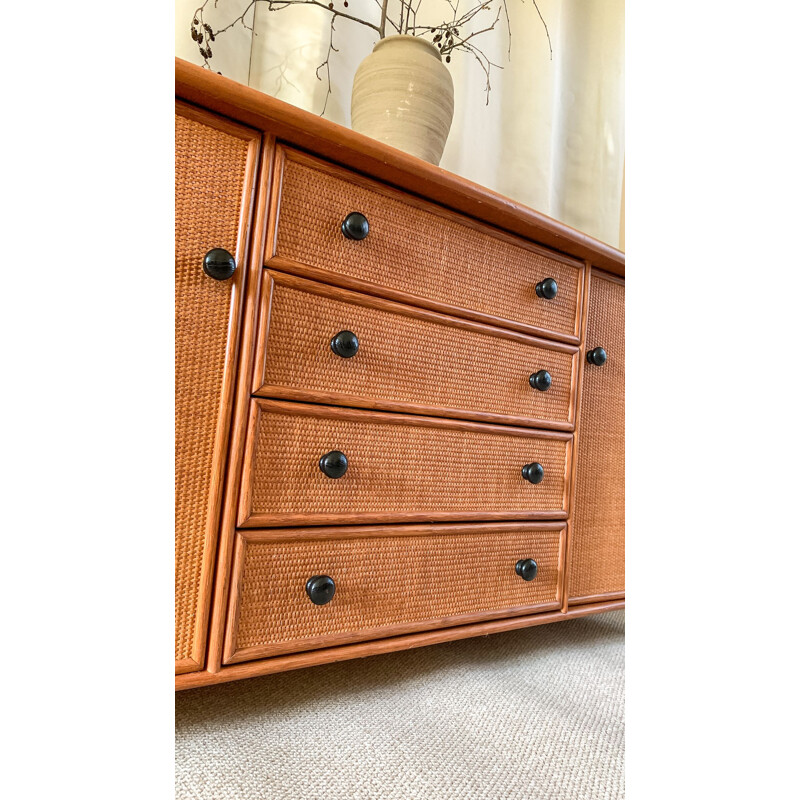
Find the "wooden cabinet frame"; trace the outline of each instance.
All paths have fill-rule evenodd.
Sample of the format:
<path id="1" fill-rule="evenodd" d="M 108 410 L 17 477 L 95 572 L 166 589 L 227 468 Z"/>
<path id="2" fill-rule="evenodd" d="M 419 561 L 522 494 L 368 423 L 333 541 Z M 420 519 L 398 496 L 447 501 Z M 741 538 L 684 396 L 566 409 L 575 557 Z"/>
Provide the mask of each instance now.
<path id="1" fill-rule="evenodd" d="M 578 368 L 572 380 L 580 381 L 585 359 L 585 332 L 590 272 L 595 267 L 624 279 L 625 255 L 610 246 L 469 181 L 361 135 L 176 58 L 176 97 L 183 107 L 198 106 L 192 113 L 204 114 L 203 108 L 228 118 L 231 126 L 245 125 L 262 133 L 251 193 L 256 199 L 249 240 L 240 242 L 246 257 L 246 271 L 241 269 L 244 292 L 236 291 L 233 316 L 238 328 L 229 332 L 230 367 L 225 379 L 223 418 L 230 420 L 215 442 L 217 481 L 214 490 L 219 500 L 209 518 L 203 603 L 208 612 L 198 622 L 197 659 L 188 668 L 198 670 L 176 675 L 176 688 L 184 689 L 308 666 L 569 619 L 623 607 L 625 601 L 618 594 L 581 598 L 581 605 L 568 605 L 568 573 L 561 594 L 561 608 L 533 614 L 488 620 L 292 654 L 224 666 L 222 662 L 225 631 L 227 625 L 237 513 L 242 482 L 246 432 L 256 360 L 258 316 L 261 312 L 266 260 L 274 250 L 274 226 L 270 222 L 270 188 L 275 169 L 277 141 L 308 152 L 386 185 L 393 193 L 396 189 L 442 208 L 442 213 L 463 215 L 479 226 L 491 226 L 498 236 L 510 235 L 528 240 L 531 247 L 548 247 L 566 261 L 583 263 L 583 281 L 579 301 Z M 573 396 L 576 443 L 580 435 L 579 396 Z M 573 496 L 575 461 L 573 457 L 568 483 Z M 569 519 L 563 556 L 569 564 Z M 509 336 L 519 335 L 500 322 L 495 324 Z M 478 329 L 487 320 L 464 321 Z"/>

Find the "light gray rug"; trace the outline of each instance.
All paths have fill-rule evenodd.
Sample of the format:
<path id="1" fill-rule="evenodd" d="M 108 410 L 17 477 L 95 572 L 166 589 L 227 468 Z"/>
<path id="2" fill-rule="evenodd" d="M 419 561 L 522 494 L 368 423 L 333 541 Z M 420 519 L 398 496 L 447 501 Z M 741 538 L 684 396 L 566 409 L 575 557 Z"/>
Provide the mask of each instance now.
<path id="1" fill-rule="evenodd" d="M 176 797 L 180 800 L 364 800 L 547 799 L 589 800 L 623 798 L 624 720 L 624 611 L 569 621 L 182 692 L 176 696 Z"/>

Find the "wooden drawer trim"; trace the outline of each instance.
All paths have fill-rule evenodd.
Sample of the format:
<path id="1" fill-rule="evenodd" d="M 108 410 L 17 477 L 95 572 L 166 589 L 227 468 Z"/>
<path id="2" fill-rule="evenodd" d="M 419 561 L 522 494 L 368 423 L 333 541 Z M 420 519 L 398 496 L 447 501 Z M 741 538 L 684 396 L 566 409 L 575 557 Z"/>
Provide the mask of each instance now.
<path id="1" fill-rule="evenodd" d="M 584 263 L 506 233 L 375 181 L 338 166 L 290 148 L 279 147 L 276 154 L 275 173 L 271 197 L 265 265 L 275 269 L 408 304 L 534 335 L 575 344 L 579 344 L 580 322 L 583 305 L 583 277 Z M 527 250 L 534 257 L 546 259 L 574 271 L 574 290 L 570 291 L 561 284 L 560 298 L 551 303 L 561 303 L 574 294 L 575 312 L 567 312 L 572 324 L 560 330 L 466 307 L 461 304 L 418 295 L 415 291 L 388 286 L 379 281 L 345 274 L 329 265 L 314 265 L 278 252 L 281 205 L 284 188 L 286 162 L 291 162 L 342 182 L 390 199 L 408 208 L 415 209 L 431 216 L 479 233 L 486 241 Z M 531 272 L 528 303 L 550 303 L 535 297 L 534 288 L 537 281 L 549 276 L 547 266 L 539 263 Z M 492 294 L 492 264 L 486 264 L 486 282 L 480 287 L 486 297 Z M 350 242 L 347 246 L 367 246 L 375 241 L 368 238 L 363 242 Z M 551 314 L 555 308 L 541 305 L 541 313 L 545 316 Z M 560 276 L 562 281 L 572 272 L 565 272 Z M 413 237 L 416 233 L 409 231 L 408 236 Z M 453 272 L 459 267 L 454 264 Z"/>
<path id="2" fill-rule="evenodd" d="M 625 600 L 617 600 L 573 607 L 565 611 L 553 611 L 470 624 L 364 642 L 269 658 L 222 667 L 214 672 L 206 671 L 176 676 L 175 685 L 176 691 L 218 684 L 318 665 L 337 662 L 448 642 L 479 636 L 485 636 L 578 618 L 625 608 Z"/>
<path id="3" fill-rule="evenodd" d="M 568 598 L 568 603 L 570 607 L 578 605 L 594 604 L 600 602 L 606 602 L 625 598 L 625 591 L 610 592 L 578 597 L 572 597 Z"/>
<path id="4" fill-rule="evenodd" d="M 562 519 L 567 518 L 570 489 L 572 435 L 566 433 L 419 416 L 358 410 L 261 399 L 252 399 L 247 436 L 238 523 L 239 527 L 269 527 L 297 525 L 364 524 L 395 522 L 415 522 Z M 535 494 L 537 489 L 544 489 L 550 475 L 561 484 L 558 493 L 559 508 L 550 507 L 545 509 L 416 511 L 372 511 L 295 513 L 287 511 L 271 512 L 254 510 L 253 487 L 257 469 L 256 459 L 261 419 L 268 414 L 390 426 L 396 428 L 432 429 L 431 438 L 439 431 L 459 431 L 480 436 L 492 435 L 537 440 L 539 447 L 533 446 L 527 459 L 561 464 L 561 457 L 551 443 L 564 443 L 563 474 L 553 473 L 546 468 L 544 483 L 534 487 L 525 483 L 514 465 L 514 485 L 526 492 L 531 489 L 530 503 L 543 502 L 542 493 Z M 310 458 L 303 461 L 303 469 L 308 471 L 308 481 L 324 480 L 315 490 L 339 491 L 324 482 L 333 480 L 322 476 Z M 286 483 L 285 490 L 291 496 L 297 495 L 297 489 Z M 420 501 L 418 487 L 407 505 Z M 453 464 L 451 473 L 458 476 L 458 464 Z M 478 460 L 468 463 L 465 472 L 474 464 Z M 367 436 L 362 441 L 366 443 L 374 441 Z M 520 459 L 519 470 L 527 462 Z M 429 489 L 433 491 L 441 488 L 433 485 Z M 375 498 L 380 499 L 384 494 L 376 493 Z M 509 491 L 509 486 L 503 486 L 502 491 Z M 334 443 L 328 449 L 338 449 Z"/>
<path id="5" fill-rule="evenodd" d="M 207 629 L 232 406 L 248 247 L 248 236 L 261 140 L 260 133 L 181 102 L 175 102 L 176 117 L 201 127 L 194 134 L 198 145 L 203 143 L 201 129 L 221 133 L 240 143 L 242 166 L 236 188 L 207 187 L 201 179 L 193 184 L 176 188 L 176 237 L 179 220 L 185 240 L 176 238 L 176 333 L 176 550 L 176 674 L 203 668 L 205 660 Z M 232 279 L 222 284 L 202 276 L 202 252 L 216 246 L 225 247 L 234 255 L 238 268 Z M 210 140 L 200 155 L 230 165 L 221 154 L 221 142 Z M 195 215 L 204 212 L 214 223 L 205 228 Z M 186 167 L 187 181 L 197 171 L 195 163 Z M 218 380 L 200 368 L 202 364 L 210 365 Z M 208 215 L 213 194 L 215 214 Z M 203 391 L 198 391 L 194 383 L 202 383 Z M 176 167 L 176 178 L 184 173 Z"/>
<path id="6" fill-rule="evenodd" d="M 259 330 L 252 391 L 259 396 L 318 403 L 429 415 L 570 431 L 574 428 L 579 352 L 575 347 L 451 317 L 331 286 L 265 270 L 260 308 Z M 274 295 L 282 288 L 324 298 L 321 302 L 332 301 L 347 304 L 354 312 L 343 311 L 337 325 L 359 328 L 348 324 L 360 308 L 375 311 L 374 326 L 391 332 L 381 343 L 389 359 L 394 359 L 409 345 L 402 340 L 405 331 L 417 336 L 413 321 L 429 322 L 430 345 L 439 347 L 440 357 L 426 355 L 416 371 L 442 376 L 436 390 L 449 391 L 450 397 L 465 396 L 458 382 L 465 380 L 485 395 L 478 397 L 482 408 L 446 407 L 377 397 L 373 394 L 301 388 L 263 381 L 271 358 L 291 360 L 293 379 L 297 362 L 304 364 L 319 360 L 337 378 L 356 371 L 352 382 L 373 385 L 366 377 L 370 371 L 375 378 L 381 377 L 380 364 L 360 366 L 371 343 L 364 339 L 364 325 L 369 329 L 370 316 L 357 332 L 362 341 L 362 350 L 352 359 L 340 359 L 329 350 L 328 341 L 340 328 L 320 333 L 319 351 L 309 352 L 309 344 L 301 341 L 293 350 L 294 340 L 284 343 L 284 349 L 270 357 L 270 324 L 274 317 Z M 504 372 L 494 379 L 492 348 L 502 348 L 504 342 L 511 342 L 516 352 L 521 344 L 530 348 L 530 361 L 520 365 L 519 384 L 496 386 L 508 408 L 522 401 L 545 411 L 548 406 L 563 410 L 564 419 L 533 415 L 520 415 L 486 410 L 493 398 L 491 382 L 503 380 Z M 530 373 L 538 369 L 549 369 L 557 382 L 568 369 L 569 378 L 559 386 L 556 381 L 548 392 L 542 393 L 530 388 L 527 380 Z M 465 350 L 484 354 L 485 366 L 465 354 L 460 357 L 463 367 L 452 363 L 446 352 L 448 347 L 463 354 Z M 321 373 L 312 370 L 314 378 L 307 379 L 309 383 Z M 547 351 L 541 355 L 532 348 Z"/>
<path id="7" fill-rule="evenodd" d="M 565 523 L 529 523 L 521 525 L 411 526 L 263 531 L 238 531 L 235 545 L 230 605 L 226 633 L 224 664 L 228 664 L 265 657 L 472 623 L 558 609 L 562 602 L 565 536 Z M 279 636 L 284 627 L 281 618 L 284 608 L 294 621 L 298 637 L 238 647 L 246 587 L 245 565 L 249 546 L 273 545 L 286 551 L 282 561 L 276 560 L 279 553 L 271 553 L 276 569 L 284 573 L 284 586 L 279 575 L 265 584 L 277 592 L 276 607 L 262 600 L 262 607 L 254 606 L 256 630 L 259 618 Z M 440 577 L 452 583 L 462 565 L 453 563 L 451 573 L 430 575 L 430 558 L 415 558 L 421 554 L 439 548 L 439 565 L 448 570 L 449 555 L 459 553 L 469 565 L 486 564 L 491 573 L 482 578 L 474 571 L 469 590 L 480 594 L 475 600 L 463 596 L 430 595 Z M 367 571 L 372 559 L 386 554 L 386 547 L 395 546 L 406 537 L 410 540 L 404 551 L 413 550 L 407 561 L 395 558 L 386 568 L 401 584 L 405 580 L 419 595 L 409 596 L 401 585 L 394 591 L 406 594 L 384 594 L 378 583 L 365 584 L 357 573 Z M 319 571 L 330 571 L 339 584 L 335 598 L 328 606 L 314 607 L 305 596 L 303 578 L 309 569 L 313 575 L 315 557 L 319 559 Z M 534 557 L 540 562 L 539 576 L 528 584 L 513 573 L 516 558 Z M 426 618 L 427 609 L 438 604 L 449 606 L 490 606 L 479 610 Z M 377 622 L 385 613 L 389 624 L 368 626 L 355 620 L 362 614 Z M 363 549 L 352 554 L 342 551 L 362 540 L 370 540 Z M 508 582 L 492 577 L 499 569 L 503 574 L 508 560 Z M 330 627 L 329 633 L 303 636 L 301 630 L 319 630 Z M 506 605 L 511 598 L 531 597 L 532 601 Z M 296 559 L 308 559 L 308 566 L 296 565 Z M 305 545 L 318 551 L 318 555 L 307 554 Z M 336 562 L 339 567 L 328 570 L 324 565 Z M 503 562 L 491 561 L 493 552 Z M 348 586 L 347 575 L 355 572 Z M 343 606 L 334 607 L 338 597 Z M 403 615 L 417 619 L 401 620 Z"/>

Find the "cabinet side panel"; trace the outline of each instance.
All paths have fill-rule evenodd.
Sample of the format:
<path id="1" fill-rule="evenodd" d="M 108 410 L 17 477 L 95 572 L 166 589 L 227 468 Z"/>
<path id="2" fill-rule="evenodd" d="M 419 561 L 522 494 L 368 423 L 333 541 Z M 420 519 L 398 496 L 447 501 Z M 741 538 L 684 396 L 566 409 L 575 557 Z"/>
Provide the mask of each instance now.
<path id="1" fill-rule="evenodd" d="M 624 285 L 618 280 L 593 271 L 590 282 L 588 317 L 585 346 L 587 351 L 600 346 L 606 350 L 608 358 L 603 367 L 584 363 L 576 460 L 576 485 L 570 536 L 568 593 L 571 601 L 587 601 L 593 597 L 624 593 L 624 524 L 625 480 L 624 469 L 625 441 L 624 411 L 625 375 Z"/>
<path id="2" fill-rule="evenodd" d="M 245 246 L 244 238 L 249 214 L 249 197 L 258 142 L 256 134 L 192 109 L 180 107 L 176 113 L 175 224 L 175 554 L 176 672 L 196 670 L 203 664 L 205 618 L 219 504 L 219 492 L 227 437 L 226 408 L 229 403 L 231 364 L 235 356 L 239 298 L 244 274 L 240 264 Z M 214 247 L 227 249 L 237 259 L 237 272 L 229 281 L 215 281 L 204 274 L 202 267 L 204 254 Z"/>

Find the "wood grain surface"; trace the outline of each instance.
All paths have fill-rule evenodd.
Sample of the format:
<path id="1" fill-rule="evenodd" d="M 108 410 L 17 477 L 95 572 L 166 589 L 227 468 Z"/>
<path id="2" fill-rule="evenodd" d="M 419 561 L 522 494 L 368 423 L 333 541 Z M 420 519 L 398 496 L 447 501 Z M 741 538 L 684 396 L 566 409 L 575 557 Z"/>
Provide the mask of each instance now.
<path id="1" fill-rule="evenodd" d="M 186 688 L 570 618 L 624 606 L 624 281 L 624 254 L 554 220 L 411 156 L 176 59 L 176 674 L 176 688 Z M 490 573 L 526 543 L 540 548 L 543 568 L 537 588 Z M 315 607 L 298 589 L 307 570 L 324 561 L 337 576 L 338 605 Z M 202 274 L 202 255 L 214 246 L 232 251 L 239 267 L 230 282 L 217 283 Z M 361 243 L 344 239 L 338 226 L 350 210 L 368 215 L 371 234 Z M 351 464 L 341 480 L 323 476 L 317 459 L 332 448 L 345 451 Z M 359 354 L 344 360 L 330 350 L 330 337 L 346 328 L 360 336 Z M 385 595 L 372 565 L 388 557 L 400 583 L 415 590 Z M 480 573 L 476 597 L 458 594 L 459 564 Z M 535 460 L 545 464 L 545 482 L 534 486 L 521 479 L 521 466 Z M 560 283 L 556 302 L 535 297 L 535 283 L 549 276 Z M 541 368 L 551 373 L 554 386 L 545 394 L 530 388 L 527 377 Z M 585 351 L 603 345 L 610 359 L 602 369 L 585 363 Z"/>
<path id="2" fill-rule="evenodd" d="M 204 662 L 208 616 L 232 398 L 245 272 L 241 265 L 246 259 L 253 186 L 260 141 L 258 133 L 183 104 L 176 105 L 175 213 L 175 501 L 176 505 L 175 558 L 176 672 L 200 669 Z M 218 282 L 204 274 L 202 266 L 204 254 L 214 248 L 225 248 L 236 258 L 237 270 L 231 280 Z"/>

